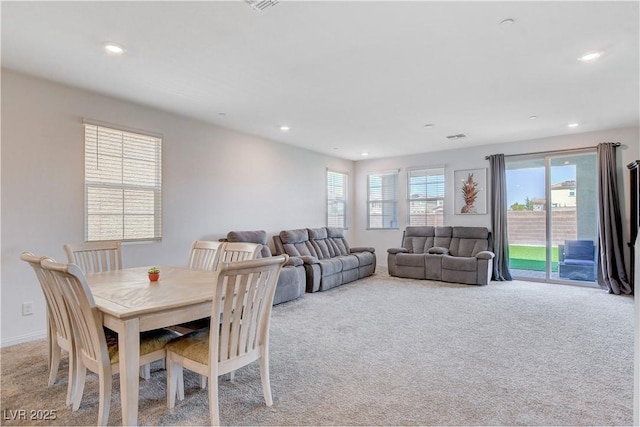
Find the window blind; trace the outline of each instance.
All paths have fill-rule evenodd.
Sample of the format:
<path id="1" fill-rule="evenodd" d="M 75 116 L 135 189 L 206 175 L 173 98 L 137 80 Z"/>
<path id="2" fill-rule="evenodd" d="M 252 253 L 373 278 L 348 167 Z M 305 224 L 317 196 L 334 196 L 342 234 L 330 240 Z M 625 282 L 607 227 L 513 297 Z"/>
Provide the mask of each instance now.
<path id="1" fill-rule="evenodd" d="M 425 168 L 411 170 L 407 172 L 407 183 L 408 187 L 407 192 L 407 208 L 408 216 L 407 225 L 412 226 L 439 226 L 443 225 L 443 215 L 445 196 L 445 185 L 444 168 Z"/>
<path id="2" fill-rule="evenodd" d="M 367 227 L 370 229 L 398 229 L 398 171 L 391 172 L 375 173 L 369 174 L 367 179 L 368 185 L 367 191 L 368 197 L 367 203 L 368 213 L 368 223 Z"/>
<path id="3" fill-rule="evenodd" d="M 161 240 L 161 158 L 162 138 L 85 123 L 85 241 L 112 240 L 130 241 L 141 240 Z"/>
<path id="4" fill-rule="evenodd" d="M 347 228 L 347 224 L 346 220 L 347 216 L 347 189 L 348 175 L 344 173 L 327 170 L 327 226 L 330 227 Z"/>

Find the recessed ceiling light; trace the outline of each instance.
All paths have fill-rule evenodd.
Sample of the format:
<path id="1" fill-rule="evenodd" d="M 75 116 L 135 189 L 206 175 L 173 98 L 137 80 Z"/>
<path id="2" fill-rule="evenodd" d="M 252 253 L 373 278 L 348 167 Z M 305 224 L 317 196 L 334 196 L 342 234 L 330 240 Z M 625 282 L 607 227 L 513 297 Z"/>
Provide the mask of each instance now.
<path id="1" fill-rule="evenodd" d="M 362 152 L 362 156 L 366 156 L 365 157 L 369 155 L 369 153 L 367 152 Z"/>
<path id="2" fill-rule="evenodd" d="M 280 130 L 284 132 L 288 132 L 290 129 L 290 127 L 285 125 L 281 126 L 280 125 Z"/>
<path id="3" fill-rule="evenodd" d="M 508 18 L 503 20 L 499 23 L 502 25 L 510 25 L 514 23 L 515 21 L 515 20 L 511 18 Z"/>
<path id="4" fill-rule="evenodd" d="M 566 162 L 565 160 L 563 164 L 565 165 L 569 165 L 570 163 L 568 160 Z"/>
<path id="5" fill-rule="evenodd" d="M 219 112 L 218 115 L 222 116 L 226 116 L 226 113 L 224 112 Z"/>
<path id="6" fill-rule="evenodd" d="M 532 120 L 538 119 L 537 118 L 537 116 L 533 115 L 528 118 Z"/>
<path id="7" fill-rule="evenodd" d="M 579 126 L 579 123 L 571 123 L 567 125 L 569 126 L 567 127 L 571 128 L 575 128 Z"/>
<path id="8" fill-rule="evenodd" d="M 433 128 L 434 126 L 434 124 L 425 124 L 424 127 L 427 128 Z"/>
<path id="9" fill-rule="evenodd" d="M 593 51 L 585 54 L 578 58 L 580 61 L 588 63 L 594 62 L 600 58 L 603 52 Z"/>
<path id="10" fill-rule="evenodd" d="M 125 51 L 124 47 L 118 44 L 111 42 L 109 42 L 104 44 L 104 48 L 107 53 L 113 55 L 122 55 Z"/>

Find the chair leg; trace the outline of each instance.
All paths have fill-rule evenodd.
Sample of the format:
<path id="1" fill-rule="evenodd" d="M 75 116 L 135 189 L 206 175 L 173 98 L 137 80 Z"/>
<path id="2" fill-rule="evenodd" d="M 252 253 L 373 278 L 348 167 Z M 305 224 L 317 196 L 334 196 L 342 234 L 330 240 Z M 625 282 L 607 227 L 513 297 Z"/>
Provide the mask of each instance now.
<path id="1" fill-rule="evenodd" d="M 167 405 L 169 409 L 174 408 L 177 394 L 180 400 L 184 400 L 184 384 L 180 385 L 180 382 L 183 382 L 183 374 L 182 376 L 183 367 L 175 362 L 169 357 L 167 357 L 165 362 L 167 370 Z"/>
<path id="2" fill-rule="evenodd" d="M 218 393 L 218 380 L 217 375 L 214 379 L 213 376 L 210 380 L 209 389 L 209 401 L 210 417 L 210 421 L 212 426 L 220 426 L 219 414 Z"/>
<path id="3" fill-rule="evenodd" d="M 55 382 L 61 359 L 61 348 L 58 344 L 54 336 L 54 341 L 50 345 L 50 350 L 51 354 L 50 361 L 50 368 L 48 384 L 51 387 Z"/>
<path id="4" fill-rule="evenodd" d="M 108 420 L 109 416 L 111 399 L 112 389 L 112 379 L 110 370 L 102 369 L 99 375 L 99 408 L 98 419 L 99 425 L 104 426 L 108 425 Z"/>
<path id="5" fill-rule="evenodd" d="M 76 411 L 79 407 L 82 398 L 85 385 L 86 375 L 86 368 L 82 360 L 78 357 L 75 364 L 76 366 L 76 370 L 74 392 L 72 398 L 72 411 Z"/>
<path id="6" fill-rule="evenodd" d="M 235 378 L 235 371 L 231 371 L 230 374 L 230 382 L 234 382 Z"/>
<path id="7" fill-rule="evenodd" d="M 200 378 L 200 385 L 201 389 L 205 389 L 207 385 L 207 377 L 205 375 L 201 375 Z"/>
<path id="8" fill-rule="evenodd" d="M 149 380 L 150 378 L 150 364 L 146 364 L 142 366 L 141 366 L 139 370 L 139 377 L 145 380 Z"/>
<path id="9" fill-rule="evenodd" d="M 76 386 L 77 386 L 75 378 L 77 374 L 76 371 L 76 362 L 75 346 L 73 346 L 68 353 L 68 362 L 69 366 L 68 373 L 68 381 L 66 402 L 67 406 L 72 404 Z"/>
<path id="10" fill-rule="evenodd" d="M 184 391 L 184 381 L 183 376 L 184 370 L 181 366 L 178 372 L 178 377 L 177 392 L 178 398 L 181 402 L 185 398 Z M 206 381 L 206 376 L 205 379 Z"/>
<path id="11" fill-rule="evenodd" d="M 263 392 L 265 398 L 266 406 L 272 406 L 273 403 L 271 390 L 270 385 L 269 367 L 269 363 L 268 352 L 265 352 L 259 360 L 260 370 Z"/>

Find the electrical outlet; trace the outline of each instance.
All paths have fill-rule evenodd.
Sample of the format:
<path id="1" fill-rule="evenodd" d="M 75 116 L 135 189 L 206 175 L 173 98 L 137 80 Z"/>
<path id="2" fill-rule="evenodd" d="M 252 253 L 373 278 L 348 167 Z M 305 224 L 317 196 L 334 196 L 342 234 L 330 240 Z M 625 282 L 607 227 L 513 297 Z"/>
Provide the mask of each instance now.
<path id="1" fill-rule="evenodd" d="M 33 315 L 33 302 L 24 302 L 22 305 L 22 315 L 24 316 Z"/>

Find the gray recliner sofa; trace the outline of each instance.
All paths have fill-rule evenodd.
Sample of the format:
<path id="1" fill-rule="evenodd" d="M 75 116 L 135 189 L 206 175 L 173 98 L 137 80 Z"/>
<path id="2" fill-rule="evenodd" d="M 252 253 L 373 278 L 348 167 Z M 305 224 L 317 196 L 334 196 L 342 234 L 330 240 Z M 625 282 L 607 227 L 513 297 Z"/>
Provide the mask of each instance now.
<path id="1" fill-rule="evenodd" d="M 288 230 L 282 231 L 277 235 L 273 236 L 276 254 L 286 254 L 292 257 L 300 257 L 304 262 L 306 277 L 306 292 L 312 292 L 322 291 L 372 275 L 375 271 L 376 263 L 375 249 L 370 247 L 356 247 L 350 248 L 344 236 L 343 229 L 327 227 L 320 228 Z"/>
<path id="2" fill-rule="evenodd" d="M 493 269 L 493 260 L 495 256 L 492 251 L 491 234 L 487 228 L 483 227 L 444 226 L 440 227 L 424 226 L 406 227 L 403 234 L 402 247 L 388 249 L 388 271 L 391 276 L 419 279 L 439 280 L 449 282 L 478 285 L 485 285 L 490 282 Z"/>
<path id="3" fill-rule="evenodd" d="M 305 291 L 306 281 L 306 276 L 302 258 L 296 257 L 289 257 L 280 272 L 274 296 L 273 305 L 275 305 L 296 299 L 303 295 Z M 226 239 L 220 239 L 232 242 L 249 242 L 263 245 L 257 258 L 273 256 L 267 242 L 267 235 L 265 231 L 232 231 L 228 233 Z"/>

